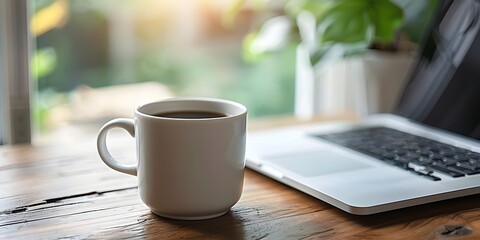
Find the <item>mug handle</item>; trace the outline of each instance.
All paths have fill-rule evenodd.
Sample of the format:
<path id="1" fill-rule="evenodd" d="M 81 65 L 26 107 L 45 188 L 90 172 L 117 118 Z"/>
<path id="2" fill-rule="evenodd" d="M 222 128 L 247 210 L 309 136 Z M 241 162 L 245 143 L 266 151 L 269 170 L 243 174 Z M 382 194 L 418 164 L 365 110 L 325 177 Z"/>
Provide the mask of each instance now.
<path id="1" fill-rule="evenodd" d="M 135 176 L 137 175 L 137 168 L 136 164 L 129 165 L 120 163 L 116 160 L 113 157 L 109 152 L 107 148 L 106 142 L 106 138 L 108 133 L 111 129 L 116 127 L 121 128 L 125 130 L 133 137 L 135 137 L 135 132 L 134 123 L 132 119 L 121 118 L 117 118 L 110 121 L 103 125 L 98 134 L 97 141 L 97 149 L 100 157 L 105 164 L 111 168 L 117 171 Z"/>

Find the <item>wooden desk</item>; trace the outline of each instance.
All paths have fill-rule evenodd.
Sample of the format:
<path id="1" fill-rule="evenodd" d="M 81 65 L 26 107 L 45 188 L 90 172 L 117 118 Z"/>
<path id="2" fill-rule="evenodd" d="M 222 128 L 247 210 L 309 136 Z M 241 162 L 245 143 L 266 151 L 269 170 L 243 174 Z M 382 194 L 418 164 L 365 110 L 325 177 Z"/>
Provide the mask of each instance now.
<path id="1" fill-rule="evenodd" d="M 250 170 L 246 170 L 244 191 L 241 200 L 225 215 L 211 220 L 193 221 L 183 221 L 160 218 L 150 212 L 137 195 L 136 178 L 113 171 L 104 165 L 97 155 L 95 145 L 95 134 L 82 140 L 78 139 L 70 143 L 58 143 L 42 146 L 0 146 L 0 239 L 53 239 L 57 238 L 88 239 L 156 238 L 167 239 L 195 238 L 222 239 L 316 239 L 320 238 L 335 239 L 480 239 L 480 200 L 478 195 L 368 216 L 356 216 L 345 213 L 329 205 Z M 462 237 L 456 235 L 467 234 Z"/>

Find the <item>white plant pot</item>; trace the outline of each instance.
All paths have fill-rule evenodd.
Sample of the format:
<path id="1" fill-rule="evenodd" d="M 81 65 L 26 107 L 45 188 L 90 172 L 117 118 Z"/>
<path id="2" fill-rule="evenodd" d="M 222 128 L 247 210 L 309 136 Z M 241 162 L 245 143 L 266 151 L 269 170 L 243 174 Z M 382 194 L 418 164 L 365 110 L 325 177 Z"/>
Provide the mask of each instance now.
<path id="1" fill-rule="evenodd" d="M 296 116 L 302 118 L 310 118 L 316 115 L 331 115 L 347 113 L 354 113 L 361 117 L 375 113 L 391 112 L 398 100 L 399 96 L 414 60 L 414 53 L 391 53 L 371 50 L 360 56 L 344 59 L 323 70 L 312 67 L 308 51 L 301 45 L 297 48 L 296 59 L 296 79 L 295 112 Z"/>

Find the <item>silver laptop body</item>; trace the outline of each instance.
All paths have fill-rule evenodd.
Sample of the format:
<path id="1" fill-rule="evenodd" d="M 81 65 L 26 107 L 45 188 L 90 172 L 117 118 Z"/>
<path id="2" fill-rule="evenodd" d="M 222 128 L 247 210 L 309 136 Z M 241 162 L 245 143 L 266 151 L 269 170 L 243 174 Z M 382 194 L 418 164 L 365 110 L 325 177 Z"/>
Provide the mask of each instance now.
<path id="1" fill-rule="evenodd" d="M 480 113 L 480 87 L 480 56 L 480 20 L 479 1 L 466 1 L 444 1 L 437 14 L 423 46 L 419 53 L 419 59 L 396 110 L 393 114 L 380 114 L 369 117 L 359 122 L 336 122 L 296 126 L 249 133 L 247 143 L 247 166 L 252 169 L 319 199 L 352 214 L 366 215 L 473 194 L 480 193 L 480 174 L 466 174 L 460 177 L 438 171 L 431 171 L 427 176 L 417 173 L 425 170 L 423 165 L 410 164 L 408 171 L 372 156 L 358 151 L 347 146 L 343 146 L 320 137 L 354 130 L 383 127 L 415 135 L 441 143 L 445 143 L 468 152 L 480 153 Z M 455 31 L 450 31 L 445 27 L 456 23 Z M 458 16 L 462 16 L 463 21 L 458 21 Z"/>

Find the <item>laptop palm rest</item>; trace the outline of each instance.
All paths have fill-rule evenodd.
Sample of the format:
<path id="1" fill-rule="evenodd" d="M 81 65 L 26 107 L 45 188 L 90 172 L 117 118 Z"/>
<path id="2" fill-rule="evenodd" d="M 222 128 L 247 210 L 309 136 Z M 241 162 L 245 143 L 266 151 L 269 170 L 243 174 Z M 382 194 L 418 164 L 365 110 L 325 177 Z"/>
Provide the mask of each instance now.
<path id="1" fill-rule="evenodd" d="M 372 167 L 372 166 L 350 157 L 326 150 L 317 151 L 302 153 L 267 158 L 266 160 L 284 169 L 286 169 L 304 177 L 312 177 L 342 172 L 351 171 Z"/>

